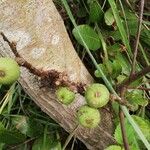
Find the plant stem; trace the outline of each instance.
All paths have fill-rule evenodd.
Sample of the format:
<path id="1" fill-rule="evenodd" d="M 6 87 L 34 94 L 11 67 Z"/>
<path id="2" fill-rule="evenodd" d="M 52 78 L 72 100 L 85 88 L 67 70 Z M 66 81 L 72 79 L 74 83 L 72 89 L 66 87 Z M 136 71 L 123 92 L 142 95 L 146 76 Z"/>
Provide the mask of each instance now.
<path id="1" fill-rule="evenodd" d="M 125 150 L 129 150 L 129 145 L 126 133 L 125 122 L 125 118 L 122 110 L 120 106 L 119 111 L 119 115 L 121 128 L 122 136 L 123 141 Z M 124 100 L 125 91 L 126 93 L 126 88 L 122 88 L 122 90 L 120 94 L 122 100 L 123 98 Z"/>
<path id="2" fill-rule="evenodd" d="M 130 75 L 131 76 L 135 73 L 136 67 L 136 59 L 138 51 L 139 40 L 142 26 L 143 11 L 144 9 L 144 0 L 141 0 L 140 11 L 140 16 L 138 24 L 138 28 L 136 38 L 135 47 L 134 51 L 133 60 L 132 67 Z"/>
<path id="3" fill-rule="evenodd" d="M 125 126 L 125 123 L 124 119 L 125 119 L 123 111 L 121 109 L 120 107 L 119 114 L 120 121 L 122 136 L 125 150 L 130 150 L 129 147 L 128 139 L 127 138 Z"/>
<path id="4" fill-rule="evenodd" d="M 118 86 L 118 89 L 121 89 L 121 87 L 126 86 L 127 86 L 138 79 L 142 77 L 148 73 L 150 72 L 150 66 L 147 66 L 147 67 L 140 71 L 136 73 L 131 76 L 126 80 Z"/>

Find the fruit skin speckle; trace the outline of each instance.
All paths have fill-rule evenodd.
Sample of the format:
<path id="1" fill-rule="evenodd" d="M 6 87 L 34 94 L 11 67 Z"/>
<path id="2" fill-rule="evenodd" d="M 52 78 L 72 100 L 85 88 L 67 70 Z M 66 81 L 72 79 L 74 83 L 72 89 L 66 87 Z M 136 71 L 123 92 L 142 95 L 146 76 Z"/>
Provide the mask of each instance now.
<path id="1" fill-rule="evenodd" d="M 107 88 L 102 84 L 95 83 L 93 84 L 87 88 L 87 89 L 85 93 L 85 97 L 88 105 L 95 108 L 99 108 L 104 106 L 108 103 L 110 94 Z"/>
<path id="2" fill-rule="evenodd" d="M 68 105 L 73 102 L 73 101 L 75 98 L 75 93 L 70 90 L 68 89 L 70 88 L 64 87 L 60 87 L 60 88 L 56 90 L 56 95 L 58 99 L 58 101 L 66 105 Z"/>
<path id="3" fill-rule="evenodd" d="M 90 128 L 94 128 L 98 126 L 100 122 L 101 118 L 100 113 L 98 109 L 92 108 L 86 105 L 84 105 L 80 107 L 77 113 L 77 118 L 79 122 L 79 124 L 83 126 L 83 127 Z"/>
<path id="4" fill-rule="evenodd" d="M 19 78 L 20 74 L 20 68 L 16 61 L 11 58 L 5 57 L 0 57 L 0 84 L 7 84 L 5 85 L 9 84 L 8 85 L 13 83 L 14 82 Z"/>

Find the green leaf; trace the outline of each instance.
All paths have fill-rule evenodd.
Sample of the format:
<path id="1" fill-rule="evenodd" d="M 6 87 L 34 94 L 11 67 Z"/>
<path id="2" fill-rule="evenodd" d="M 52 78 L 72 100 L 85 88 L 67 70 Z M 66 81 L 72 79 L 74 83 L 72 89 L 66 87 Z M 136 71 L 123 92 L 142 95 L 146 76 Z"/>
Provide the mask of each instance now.
<path id="1" fill-rule="evenodd" d="M 128 86 L 133 87 L 137 87 L 141 85 L 143 80 L 143 76 L 142 78 L 140 78 L 135 81 L 129 84 L 131 85 Z"/>
<path id="2" fill-rule="evenodd" d="M 141 117 L 133 115 L 134 116 L 132 116 L 136 123 L 137 123 L 144 134 L 148 141 L 150 141 L 150 122 L 147 120 Z M 140 139 L 138 136 L 139 140 L 140 140 Z"/>
<path id="3" fill-rule="evenodd" d="M 140 117 L 134 115 L 132 116 L 135 121 L 138 125 L 145 136 L 150 142 L 150 122 Z M 141 140 L 135 132 L 133 128 L 130 123 L 129 123 L 127 119 L 125 119 L 125 127 L 128 141 L 130 145 L 131 145 L 135 144 L 135 140 Z M 122 134 L 120 124 L 119 122 L 119 125 L 116 127 L 114 136 L 116 140 L 119 144 L 123 145 Z"/>
<path id="4" fill-rule="evenodd" d="M 0 123 L 0 143 L 13 144 L 15 144 L 23 142 L 25 140 L 25 136 L 19 132 L 14 130 L 10 131 L 5 128 L 1 122 Z"/>
<path id="5" fill-rule="evenodd" d="M 90 26 L 86 25 L 79 25 L 78 27 L 73 29 L 73 34 L 75 38 L 79 43 L 80 44 L 83 46 L 84 46 L 84 44 L 81 38 L 80 37 L 79 33 L 77 32 L 80 32 L 81 36 L 82 36 L 84 41 L 88 47 L 89 49 L 94 51 L 100 48 L 101 46 L 101 42 L 98 35 Z"/>
<path id="6" fill-rule="evenodd" d="M 12 124 L 22 133 L 30 137 L 34 137 L 40 135 L 43 131 L 43 126 L 33 118 L 31 118 L 24 116 L 20 115 L 16 115 L 11 117 L 12 120 Z"/>
<path id="7" fill-rule="evenodd" d="M 91 22 L 97 22 L 101 21 L 103 16 L 103 12 L 101 7 L 98 1 L 96 0 L 91 0 L 89 4 L 90 10 L 89 14 L 89 18 Z"/>
<path id="8" fill-rule="evenodd" d="M 129 92 L 126 94 L 126 99 L 132 104 L 136 104 L 141 106 L 145 106 L 148 105 L 148 101 L 145 97 L 144 99 L 143 91 L 139 90 L 133 90 Z"/>
<path id="9" fill-rule="evenodd" d="M 115 58 L 117 54 L 121 52 L 121 48 L 120 44 L 116 43 L 112 45 L 107 47 L 107 49 L 109 56 L 112 56 L 110 57 Z"/>
<path id="10" fill-rule="evenodd" d="M 119 75 L 117 78 L 117 84 L 121 84 L 127 77 L 124 75 Z"/>
<path id="11" fill-rule="evenodd" d="M 122 73 L 128 76 L 130 73 L 131 67 L 129 66 L 131 66 L 126 57 L 124 56 L 120 53 L 119 52 L 116 56 L 116 57 L 122 68 Z"/>
<path id="12" fill-rule="evenodd" d="M 46 135 L 45 139 L 44 137 L 42 137 L 38 138 L 34 143 L 32 149 L 33 150 L 61 150 L 61 143 L 57 140 L 55 139 L 54 141 L 54 137 L 51 136 L 53 135 L 49 136 L 51 135 Z"/>
<path id="13" fill-rule="evenodd" d="M 125 125 L 127 137 L 129 144 L 131 145 L 135 139 L 136 135 L 134 134 L 136 134 L 134 130 L 128 121 L 125 119 Z M 120 124 L 119 122 L 119 125 L 116 127 L 114 136 L 116 140 L 119 144 L 123 145 L 122 134 Z"/>
<path id="14" fill-rule="evenodd" d="M 104 15 L 105 23 L 109 26 L 111 26 L 115 21 L 112 11 L 111 7 L 110 9 L 107 10 Z"/>
<path id="15" fill-rule="evenodd" d="M 120 146 L 116 145 L 112 145 L 110 146 L 103 150 L 122 150 L 122 148 Z"/>
<path id="16" fill-rule="evenodd" d="M 119 62 L 118 60 L 114 60 L 112 63 L 110 60 L 105 61 L 103 64 L 99 64 L 99 65 L 106 76 L 111 76 L 112 78 L 116 78 L 118 75 L 119 77 L 119 75 L 122 71 L 122 67 Z M 99 78 L 102 77 L 98 70 L 95 71 L 95 76 Z"/>
<path id="17" fill-rule="evenodd" d="M 99 65 L 106 76 L 108 76 L 108 72 L 106 67 L 105 64 L 99 64 Z M 95 73 L 94 73 L 97 78 L 101 78 L 102 77 L 101 73 L 97 70 L 96 69 Z"/>
<path id="18" fill-rule="evenodd" d="M 104 62 L 104 64 L 106 67 L 107 71 L 109 75 L 112 75 L 113 70 L 112 63 L 110 60 L 108 60 Z"/>
<path id="19" fill-rule="evenodd" d="M 112 72 L 112 77 L 115 78 L 120 75 L 122 71 L 122 67 L 119 60 L 115 59 L 112 64 L 113 71 Z"/>
<path id="20" fill-rule="evenodd" d="M 122 21 L 121 17 L 119 16 L 119 12 L 116 4 L 114 0 L 108 0 L 109 3 L 111 7 L 115 20 L 121 36 L 123 42 L 128 51 L 129 55 L 132 56 L 131 48 L 129 42 L 129 40 L 128 40 L 126 32 L 123 24 Z"/>

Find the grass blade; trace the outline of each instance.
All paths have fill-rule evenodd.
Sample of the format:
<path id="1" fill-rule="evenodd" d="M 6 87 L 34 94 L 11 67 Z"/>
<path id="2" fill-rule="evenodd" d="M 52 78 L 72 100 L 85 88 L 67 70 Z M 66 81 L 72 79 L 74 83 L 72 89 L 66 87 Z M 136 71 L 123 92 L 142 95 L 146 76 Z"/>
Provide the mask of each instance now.
<path id="1" fill-rule="evenodd" d="M 122 39 L 122 40 L 128 51 L 129 55 L 128 58 L 129 56 L 129 60 L 131 56 L 132 57 L 131 47 L 130 47 L 127 35 L 122 22 L 118 12 L 118 10 L 114 0 L 108 0 L 109 3 L 112 9 L 113 14 L 116 21 L 117 26 L 120 32 Z"/>

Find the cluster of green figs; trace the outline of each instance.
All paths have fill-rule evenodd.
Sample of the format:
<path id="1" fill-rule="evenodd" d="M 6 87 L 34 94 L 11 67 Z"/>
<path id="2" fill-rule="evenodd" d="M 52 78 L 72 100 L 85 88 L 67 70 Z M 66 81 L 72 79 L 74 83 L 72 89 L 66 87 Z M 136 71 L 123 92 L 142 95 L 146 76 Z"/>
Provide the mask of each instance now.
<path id="1" fill-rule="evenodd" d="M 86 104 L 82 106 L 80 106 L 77 112 L 76 116 L 77 116 L 78 123 L 84 127 L 89 128 L 93 128 L 97 127 L 100 123 L 101 119 L 101 117 L 99 109 L 100 108 L 104 106 L 108 103 L 110 94 L 108 90 L 105 85 L 96 83 L 91 84 L 93 85 L 88 86 L 85 92 L 85 96 Z M 68 88 L 66 87 L 61 87 L 56 91 L 56 95 L 59 101 L 64 104 L 67 105 L 71 104 L 74 101 L 75 97 L 75 93 Z"/>
<path id="2" fill-rule="evenodd" d="M 77 113 L 77 119 L 80 125 L 81 125 L 88 128 L 94 128 L 98 126 L 101 120 L 101 117 L 99 109 L 100 108 L 104 106 L 108 103 L 110 94 L 108 90 L 105 85 L 96 83 L 91 84 L 93 85 L 88 86 L 85 92 L 85 95 L 86 105 L 81 106 L 78 110 Z M 9 85 L 13 83 L 19 78 L 20 74 L 20 68 L 16 61 L 14 59 L 6 57 L 0 57 L 0 84 L 5 85 Z M 67 87 L 60 87 L 56 90 L 56 94 L 58 101 L 65 105 L 69 105 L 70 104 L 75 100 L 75 96 L 76 94 Z"/>

